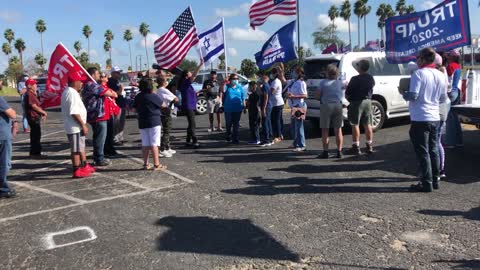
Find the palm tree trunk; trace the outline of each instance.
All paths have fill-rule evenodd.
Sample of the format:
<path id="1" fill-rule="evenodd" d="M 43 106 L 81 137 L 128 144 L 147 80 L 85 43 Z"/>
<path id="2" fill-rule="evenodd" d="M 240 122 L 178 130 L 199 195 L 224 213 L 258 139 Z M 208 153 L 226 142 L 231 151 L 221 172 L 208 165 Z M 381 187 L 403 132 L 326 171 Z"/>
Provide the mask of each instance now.
<path id="1" fill-rule="evenodd" d="M 349 43 L 351 50 L 353 46 L 352 47 L 351 32 L 350 18 L 348 18 L 348 22 L 349 36 Z"/>
<path id="2" fill-rule="evenodd" d="M 113 62 L 111 53 L 112 49 L 110 47 L 109 52 L 109 56 L 111 65 L 113 68 Z"/>
<path id="3" fill-rule="evenodd" d="M 130 65 L 133 71 L 133 63 L 132 59 L 131 46 L 130 42 L 128 42 L 129 47 L 130 59 L 131 65 Z"/>
<path id="4" fill-rule="evenodd" d="M 88 62 L 91 62 L 90 55 L 90 42 L 89 38 L 87 38 L 88 48 Z"/>
<path id="5" fill-rule="evenodd" d="M 360 16 L 357 16 L 358 20 L 358 47 L 360 50 L 361 39 L 360 34 L 361 36 L 360 31 Z"/>
<path id="6" fill-rule="evenodd" d="M 367 42 L 366 38 L 367 40 L 366 25 L 366 16 L 364 16 L 364 45 L 365 47 Z"/>
<path id="7" fill-rule="evenodd" d="M 41 45 L 42 57 L 44 57 L 44 53 L 43 42 L 43 33 L 40 33 L 41 39 Z M 42 73 L 44 70 L 44 63 L 42 60 Z"/>
<path id="8" fill-rule="evenodd" d="M 149 70 L 149 60 L 148 55 L 147 44 L 146 35 L 144 40 L 145 42 L 146 57 L 147 61 L 147 70 Z"/>
<path id="9" fill-rule="evenodd" d="M 22 72 L 23 70 L 23 54 L 24 53 L 20 52 L 19 53 L 21 65 Z"/>

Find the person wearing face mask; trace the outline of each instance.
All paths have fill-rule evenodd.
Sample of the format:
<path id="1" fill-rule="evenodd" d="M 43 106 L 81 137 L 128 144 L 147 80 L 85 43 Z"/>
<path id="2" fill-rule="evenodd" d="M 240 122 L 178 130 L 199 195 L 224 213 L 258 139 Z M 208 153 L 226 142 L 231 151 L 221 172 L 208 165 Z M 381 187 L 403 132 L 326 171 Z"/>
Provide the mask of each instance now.
<path id="1" fill-rule="evenodd" d="M 272 122 L 274 142 L 276 143 L 281 142 L 283 137 L 282 130 L 282 124 L 283 126 L 282 118 L 282 114 L 284 105 L 284 101 L 282 96 L 282 92 L 283 88 L 282 85 L 282 81 L 285 81 L 284 77 L 283 72 L 279 72 L 279 67 L 275 67 L 271 70 L 270 77 L 270 91 L 272 95 L 270 100 L 272 107 Z"/>
<path id="2" fill-rule="evenodd" d="M 239 131 L 241 115 L 246 106 L 245 101 L 245 95 L 242 87 L 239 83 L 237 74 L 230 74 L 229 79 L 229 83 L 224 87 L 223 102 L 223 108 L 225 116 L 226 126 L 226 140 L 235 144 L 239 144 Z"/>
<path id="3" fill-rule="evenodd" d="M 305 73 L 303 67 L 297 66 L 293 73 L 293 79 L 287 82 L 287 95 L 289 107 L 291 108 L 291 127 L 293 142 L 294 152 L 302 152 L 306 150 L 304 127 L 304 123 L 306 111 L 306 104 L 304 100 L 307 96 L 306 84 L 304 80 Z"/>

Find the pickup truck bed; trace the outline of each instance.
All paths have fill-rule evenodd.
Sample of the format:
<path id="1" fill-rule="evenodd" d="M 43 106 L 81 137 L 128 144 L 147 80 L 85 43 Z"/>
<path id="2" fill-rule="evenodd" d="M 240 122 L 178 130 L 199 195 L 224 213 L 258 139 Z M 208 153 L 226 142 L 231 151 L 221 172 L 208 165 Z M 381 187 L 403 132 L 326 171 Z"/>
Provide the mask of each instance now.
<path id="1" fill-rule="evenodd" d="M 469 124 L 473 124 L 479 126 L 480 124 L 480 105 L 466 104 L 462 105 L 458 105 L 452 106 L 451 110 L 459 115 L 460 121 L 463 123 Z"/>

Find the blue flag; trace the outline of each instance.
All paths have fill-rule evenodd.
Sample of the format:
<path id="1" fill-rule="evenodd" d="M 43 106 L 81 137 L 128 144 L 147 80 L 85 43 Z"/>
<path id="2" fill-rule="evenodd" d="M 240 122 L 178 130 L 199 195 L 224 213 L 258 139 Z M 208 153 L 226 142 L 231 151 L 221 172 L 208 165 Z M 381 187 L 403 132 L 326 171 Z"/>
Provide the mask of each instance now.
<path id="1" fill-rule="evenodd" d="M 268 69 L 270 67 L 275 63 L 280 62 L 287 62 L 298 58 L 295 48 L 295 33 L 296 21 L 292 21 L 292 22 L 283 27 L 274 34 L 263 46 L 261 51 L 255 54 L 256 62 L 260 70 Z"/>
<path id="2" fill-rule="evenodd" d="M 469 17 L 468 0 L 446 0 L 431 9 L 402 16 L 392 17 L 386 20 L 386 54 L 388 63 L 406 63 L 415 59 L 419 51 L 427 47 L 431 47 L 438 51 L 445 51 L 471 44 L 471 38 Z"/>

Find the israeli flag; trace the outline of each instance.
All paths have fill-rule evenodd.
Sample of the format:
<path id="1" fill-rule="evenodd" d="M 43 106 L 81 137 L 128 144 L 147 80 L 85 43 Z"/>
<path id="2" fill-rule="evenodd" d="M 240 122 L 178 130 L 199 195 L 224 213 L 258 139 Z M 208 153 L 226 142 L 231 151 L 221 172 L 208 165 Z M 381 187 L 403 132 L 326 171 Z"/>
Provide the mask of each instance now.
<path id="1" fill-rule="evenodd" d="M 198 52 L 200 56 L 204 59 L 205 66 L 210 65 L 210 63 L 218 58 L 225 51 L 224 36 L 223 25 L 223 21 L 221 21 L 212 28 L 204 32 L 199 35 L 199 41 Z"/>

